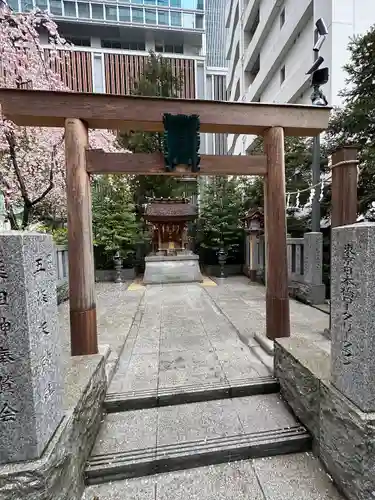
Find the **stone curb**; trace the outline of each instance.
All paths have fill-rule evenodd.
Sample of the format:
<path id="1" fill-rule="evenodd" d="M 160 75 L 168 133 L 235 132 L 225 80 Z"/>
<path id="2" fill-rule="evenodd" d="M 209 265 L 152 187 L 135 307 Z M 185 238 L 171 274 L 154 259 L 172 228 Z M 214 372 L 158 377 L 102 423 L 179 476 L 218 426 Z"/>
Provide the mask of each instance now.
<path id="1" fill-rule="evenodd" d="M 263 335 L 261 334 L 256 334 L 258 333 L 254 334 L 254 338 L 263 349 L 266 353 L 273 357 L 274 354 L 274 342 Z"/>

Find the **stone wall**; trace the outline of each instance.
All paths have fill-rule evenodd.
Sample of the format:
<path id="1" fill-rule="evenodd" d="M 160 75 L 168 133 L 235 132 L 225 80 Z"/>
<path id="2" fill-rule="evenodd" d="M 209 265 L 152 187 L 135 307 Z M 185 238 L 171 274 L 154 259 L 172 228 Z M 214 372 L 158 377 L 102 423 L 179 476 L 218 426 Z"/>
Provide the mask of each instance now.
<path id="1" fill-rule="evenodd" d="M 40 459 L 14 464 L 0 466 L 0 500 L 80 500 L 84 489 L 84 468 L 97 434 L 102 416 L 102 406 L 107 388 L 104 357 L 99 355 L 70 358 L 68 364 L 65 380 L 65 396 L 64 401 L 65 415 L 55 434 Z"/>
<path id="2" fill-rule="evenodd" d="M 116 271 L 114 270 L 96 270 L 95 273 L 95 280 L 98 282 L 114 282 L 116 277 Z M 135 279 L 136 275 L 135 270 L 134 268 L 130 269 L 122 269 L 120 273 L 120 274 L 122 281 L 129 281 Z"/>
<path id="3" fill-rule="evenodd" d="M 375 413 L 364 413 L 337 390 L 330 382 L 331 374 L 330 355 L 313 344 L 302 338 L 290 338 L 275 340 L 275 375 L 280 381 L 281 393 L 301 422 L 306 426 L 313 436 L 313 451 L 320 459 L 338 487 L 349 500 L 369 500 L 375 497 Z"/>

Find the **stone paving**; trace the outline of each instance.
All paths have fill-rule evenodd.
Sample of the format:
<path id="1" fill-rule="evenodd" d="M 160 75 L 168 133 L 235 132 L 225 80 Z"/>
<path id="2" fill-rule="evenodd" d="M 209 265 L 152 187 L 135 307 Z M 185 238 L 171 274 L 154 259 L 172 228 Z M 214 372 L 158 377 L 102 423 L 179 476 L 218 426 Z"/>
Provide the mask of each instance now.
<path id="1" fill-rule="evenodd" d="M 204 500 L 343 500 L 322 468 L 318 460 L 309 453 L 234 462 L 157 475 L 145 478 L 133 479 L 92 486 L 86 489 L 83 500 Z"/>
<path id="2" fill-rule="evenodd" d="M 86 488 L 84 500 L 113 500 L 119 498 L 150 500 L 186 499 L 221 500 L 234 498 L 252 500 L 342 500 L 316 459 L 310 453 L 294 453 L 307 447 L 310 438 L 278 395 L 276 390 L 233 398 L 228 392 L 220 399 L 158 406 L 149 398 L 150 406 L 127 411 L 114 408 L 105 418 L 86 471 L 87 477 L 93 485 Z M 161 396 L 169 391 L 197 393 L 200 388 L 234 387 L 271 378 L 269 369 L 255 353 L 261 348 L 254 338 L 255 333 L 265 334 L 265 290 L 263 286 L 250 284 L 246 278 L 235 277 L 217 285 L 207 280 L 203 284 L 142 286 L 135 284 L 128 288 L 124 285 L 99 285 L 98 292 L 99 342 L 111 345 L 119 358 L 108 392 L 108 398 L 149 395 Z M 325 313 L 291 300 L 292 335 L 305 337 L 328 351 L 329 343 L 322 334 L 330 319 Z M 258 456 L 267 456 L 269 443 L 274 454 L 276 441 L 286 443 L 285 453 L 293 453 L 276 457 L 232 462 L 235 458 L 255 456 L 245 450 L 257 448 Z M 205 466 L 204 455 L 212 456 L 213 449 L 222 464 Z M 149 476 L 136 479 L 121 479 L 130 476 Z M 173 472 L 175 468 L 181 469 L 194 468 Z"/>
<path id="3" fill-rule="evenodd" d="M 132 290 L 128 289 L 130 283 L 115 284 L 113 283 L 96 283 L 97 304 L 98 334 L 99 351 L 103 354 L 108 346 L 111 351 L 107 360 L 107 373 L 110 380 L 117 365 L 118 360 L 122 352 L 125 342 L 138 311 L 139 305 L 146 290 L 142 287 Z M 69 314 L 69 301 L 60 304 L 58 309 L 59 313 L 60 334 L 63 340 L 63 350 L 66 356 L 70 358 L 70 337 Z"/>
<path id="4" fill-rule="evenodd" d="M 242 338 L 246 338 L 252 346 L 253 344 L 251 340 L 256 332 L 265 334 L 266 326 L 266 321 L 265 298 L 266 290 L 264 286 L 250 283 L 246 277 L 235 277 L 233 278 L 227 278 L 223 283 L 216 287 L 207 287 L 206 291 L 210 296 L 214 303 L 226 317 L 234 326 Z M 325 338 L 323 334 L 324 330 L 329 327 L 329 315 L 319 310 L 292 299 L 290 299 L 291 327 L 291 335 L 304 337 L 325 351 L 330 351 L 330 341 Z"/>
<path id="5" fill-rule="evenodd" d="M 203 287 L 195 284 L 147 287 L 140 306 L 140 322 L 134 325 L 128 339 L 116 373 L 109 388 L 109 393 L 119 393 L 175 387 L 183 387 L 219 383 L 229 384 L 245 378 L 251 379 L 269 375 L 267 368 L 252 354 L 243 340 L 227 318 L 217 309 Z"/>

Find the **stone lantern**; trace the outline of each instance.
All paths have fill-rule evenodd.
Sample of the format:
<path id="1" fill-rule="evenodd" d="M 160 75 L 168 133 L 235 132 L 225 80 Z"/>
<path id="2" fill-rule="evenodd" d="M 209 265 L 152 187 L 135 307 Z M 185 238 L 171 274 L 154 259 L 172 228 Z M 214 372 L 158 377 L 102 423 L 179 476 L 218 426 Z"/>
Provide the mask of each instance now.
<path id="1" fill-rule="evenodd" d="M 264 233 L 264 215 L 262 209 L 258 208 L 259 209 L 250 209 L 244 218 L 244 222 L 246 234 L 245 244 L 245 272 L 251 281 L 257 281 L 257 276 L 261 266 L 258 266 L 263 255 L 263 242 L 261 237 Z"/>

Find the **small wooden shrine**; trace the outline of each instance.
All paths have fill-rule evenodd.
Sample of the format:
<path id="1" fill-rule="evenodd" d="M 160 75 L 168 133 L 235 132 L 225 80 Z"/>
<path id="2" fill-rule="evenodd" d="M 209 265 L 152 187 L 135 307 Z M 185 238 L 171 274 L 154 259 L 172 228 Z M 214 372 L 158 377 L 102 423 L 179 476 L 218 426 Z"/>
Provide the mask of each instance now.
<path id="1" fill-rule="evenodd" d="M 144 215 L 146 221 L 149 223 L 152 229 L 152 252 L 155 254 L 177 254 L 188 249 L 188 223 L 196 219 L 197 215 L 197 208 L 186 199 L 162 199 L 153 199 L 147 206 Z"/>

